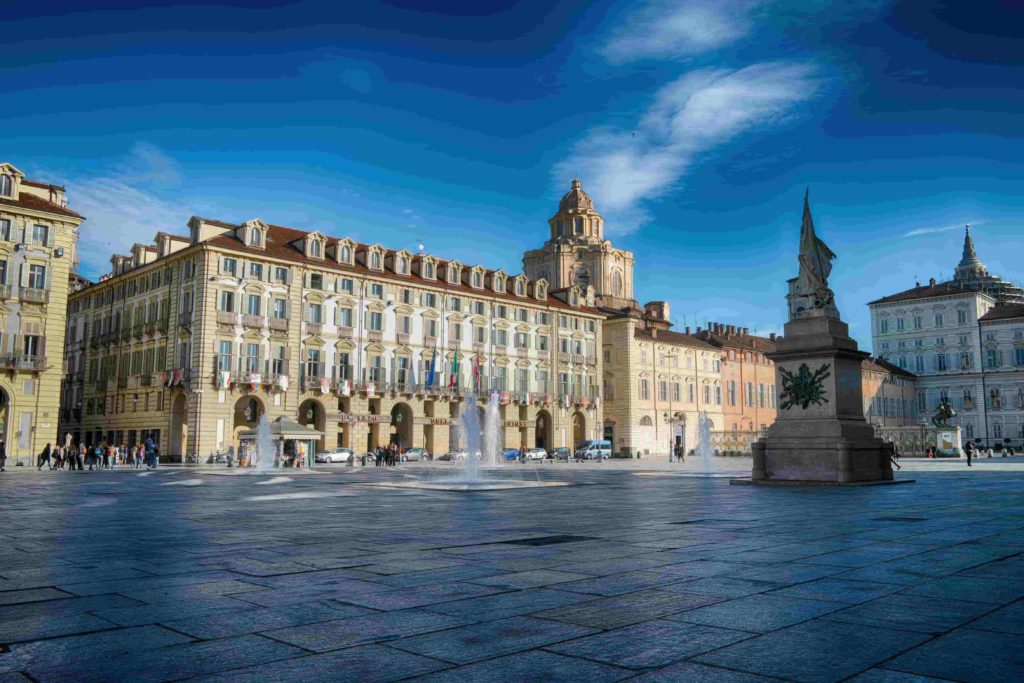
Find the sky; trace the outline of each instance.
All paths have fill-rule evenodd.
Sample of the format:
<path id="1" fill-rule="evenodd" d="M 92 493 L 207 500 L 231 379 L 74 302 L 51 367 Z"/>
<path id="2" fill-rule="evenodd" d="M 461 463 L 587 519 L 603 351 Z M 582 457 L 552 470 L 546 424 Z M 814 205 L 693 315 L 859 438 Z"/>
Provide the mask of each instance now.
<path id="1" fill-rule="evenodd" d="M 979 254 L 991 271 L 1020 282 L 1023 142 L 1018 114 L 1024 107 L 1024 5 L 1013 0 L 849 0 L 661 0 L 413 2 L 160 1 L 141 3 L 51 1 L 5 7 L 5 57 L 0 63 L 1 155 L 33 178 L 67 185 L 70 206 L 89 218 L 80 231 L 80 272 L 92 278 L 107 270 L 110 258 L 162 230 L 183 233 L 192 214 L 236 222 L 258 217 L 267 222 L 410 249 L 517 273 L 523 251 L 542 246 L 559 198 L 577 176 L 605 219 L 606 239 L 636 254 L 636 298 L 670 301 L 676 326 L 733 323 L 764 334 L 783 330 L 787 278 L 794 277 L 804 189 L 808 188 L 818 234 L 838 254 L 831 280 L 841 314 L 864 349 L 870 350 L 869 301 L 934 277 L 948 279 L 960 257 L 964 224 L 970 223 Z"/>

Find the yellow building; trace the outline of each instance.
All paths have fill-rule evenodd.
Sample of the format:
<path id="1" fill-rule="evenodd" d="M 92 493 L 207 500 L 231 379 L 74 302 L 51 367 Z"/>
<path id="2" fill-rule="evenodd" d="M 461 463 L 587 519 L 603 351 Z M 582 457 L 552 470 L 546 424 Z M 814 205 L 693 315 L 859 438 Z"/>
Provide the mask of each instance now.
<path id="1" fill-rule="evenodd" d="M 250 220 L 239 225 L 193 216 L 188 237 L 159 233 L 154 245 L 135 245 L 130 256 L 113 256 L 111 272 L 97 283 L 72 294 L 69 309 L 69 381 L 66 392 L 67 430 L 79 441 L 135 442 L 151 435 L 171 459 L 237 447 L 239 431 L 253 428 L 260 415 L 289 417 L 325 433 L 320 448 L 349 447 L 359 452 L 390 441 L 440 454 L 461 444 L 456 420 L 468 398 L 497 392 L 504 446 L 557 448 L 600 436 L 603 406 L 600 398 L 602 314 L 594 307 L 594 289 L 575 285 L 550 289 L 547 281 L 439 258 Z"/>
<path id="2" fill-rule="evenodd" d="M 64 314 L 66 310 L 69 280 L 76 259 L 77 227 L 85 218 L 68 208 L 63 187 L 30 180 L 13 165 L 3 162 L 0 166 L 0 308 L 2 319 L 0 334 L 0 437 L 4 441 L 9 461 L 32 463 L 47 443 L 57 444 L 64 339 Z"/>

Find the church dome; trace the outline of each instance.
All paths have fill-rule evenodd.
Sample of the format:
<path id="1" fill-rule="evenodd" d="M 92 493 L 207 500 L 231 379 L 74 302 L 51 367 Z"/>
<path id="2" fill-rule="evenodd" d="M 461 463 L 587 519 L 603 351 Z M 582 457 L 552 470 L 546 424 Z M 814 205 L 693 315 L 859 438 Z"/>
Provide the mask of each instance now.
<path id="1" fill-rule="evenodd" d="M 587 193 L 583 190 L 579 179 L 574 179 L 570 190 L 561 199 L 559 205 L 559 213 L 574 211 L 594 211 L 593 201 Z"/>

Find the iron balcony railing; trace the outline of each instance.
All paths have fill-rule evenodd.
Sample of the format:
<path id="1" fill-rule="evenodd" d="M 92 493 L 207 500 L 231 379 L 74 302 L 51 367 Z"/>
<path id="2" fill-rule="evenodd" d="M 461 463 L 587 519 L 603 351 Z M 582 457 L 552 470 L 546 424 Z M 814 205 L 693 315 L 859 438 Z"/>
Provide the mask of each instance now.
<path id="1" fill-rule="evenodd" d="M 49 300 L 49 291 L 44 289 L 28 287 L 19 288 L 19 299 L 24 302 L 46 304 Z"/>
<path id="2" fill-rule="evenodd" d="M 38 356 L 30 355 L 7 354 L 0 357 L 0 368 L 12 370 L 17 370 L 40 371 L 46 368 L 46 358 Z"/>

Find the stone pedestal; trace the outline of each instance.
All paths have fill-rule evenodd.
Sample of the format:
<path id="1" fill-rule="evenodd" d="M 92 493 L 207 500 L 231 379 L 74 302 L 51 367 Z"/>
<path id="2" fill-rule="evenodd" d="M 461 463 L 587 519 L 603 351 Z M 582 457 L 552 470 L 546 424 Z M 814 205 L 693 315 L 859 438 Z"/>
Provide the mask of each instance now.
<path id="1" fill-rule="evenodd" d="M 944 457 L 956 457 L 967 458 L 962 448 L 960 427 L 955 426 L 951 427 L 939 427 L 936 436 L 935 452 L 937 456 Z"/>
<path id="2" fill-rule="evenodd" d="M 892 481 L 893 475 L 890 458 L 891 447 L 876 436 L 862 413 L 861 363 L 869 354 L 859 351 L 845 323 L 820 311 L 802 311 L 785 326 L 784 337 L 771 357 L 775 364 L 780 413 L 764 438 L 754 445 L 752 478 L 755 483 L 851 484 Z"/>

